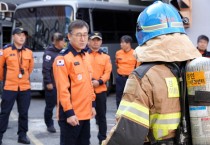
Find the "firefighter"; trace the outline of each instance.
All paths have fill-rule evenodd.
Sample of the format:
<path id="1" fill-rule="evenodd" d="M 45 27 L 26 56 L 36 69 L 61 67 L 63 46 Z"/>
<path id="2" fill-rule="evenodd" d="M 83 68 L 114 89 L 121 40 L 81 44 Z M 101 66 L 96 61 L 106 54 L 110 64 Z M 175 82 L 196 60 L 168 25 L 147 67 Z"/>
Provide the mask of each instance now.
<path id="1" fill-rule="evenodd" d="M 110 57 L 100 49 L 102 42 L 102 36 L 100 32 L 94 32 L 90 34 L 89 39 L 88 46 L 89 48 L 88 52 L 90 55 L 91 65 L 93 69 L 93 76 L 92 81 L 94 89 L 96 96 L 96 121 L 99 129 L 98 134 L 99 144 L 101 144 L 104 139 L 106 139 L 107 128 L 106 111 L 106 102 L 107 92 L 106 82 L 110 79 L 110 75 L 112 68 Z"/>
<path id="2" fill-rule="evenodd" d="M 204 35 L 200 35 L 197 39 L 197 48 L 202 55 L 202 56 L 206 57 L 210 57 L 209 51 L 208 53 L 207 51 L 208 44 L 209 42 L 209 38 L 208 37 Z"/>
<path id="3" fill-rule="evenodd" d="M 117 124 L 112 129 L 108 137 L 102 144 L 105 145 L 143 145 L 145 140 L 148 138 L 151 145 L 175 145 L 175 133 L 180 121 L 181 113 L 179 96 L 180 97 L 178 82 L 175 74 L 166 64 L 171 64 L 178 66 L 187 61 L 202 56 L 186 35 L 180 15 L 172 6 L 160 1 L 156 1 L 142 12 L 140 14 L 137 20 L 136 38 L 137 38 L 139 46 L 135 50 L 134 54 L 136 57 L 138 62 L 143 62 L 140 66 L 132 72 L 128 79 L 124 90 L 123 97 L 116 114 L 117 118 Z M 157 63 L 147 68 L 144 67 L 153 62 Z"/>
<path id="4" fill-rule="evenodd" d="M 115 55 L 116 61 L 117 70 L 116 85 L 116 103 L 118 109 L 122 96 L 125 85 L 126 82 L 130 73 L 136 68 L 137 64 L 136 58 L 133 55 L 134 50 L 133 50 L 131 46 L 132 40 L 131 36 L 127 35 L 125 35 L 121 37 L 120 42 L 121 50 L 118 50 L 116 53 L 116 57 Z"/>
<path id="5" fill-rule="evenodd" d="M 56 131 L 52 117 L 53 117 L 53 110 L 57 102 L 56 100 L 57 96 L 56 88 L 54 79 L 52 65 L 54 61 L 55 58 L 58 54 L 65 46 L 64 36 L 60 33 L 59 32 L 55 32 L 52 37 L 52 39 L 51 39 L 53 44 L 48 47 L 45 51 L 43 57 L 43 67 L 42 71 L 43 75 L 43 80 L 45 88 L 45 100 L 46 104 L 44 114 L 44 120 L 47 127 L 47 131 L 53 133 L 57 132 Z"/>
<path id="6" fill-rule="evenodd" d="M 84 49 L 88 42 L 88 33 L 89 27 L 87 23 L 82 20 L 76 20 L 71 23 L 68 29 L 68 35 L 69 43 L 66 50 L 64 48 L 56 58 L 53 64 L 53 71 L 55 78 L 56 85 L 58 97 L 57 96 L 58 115 L 59 123 L 61 134 L 61 145 L 89 145 L 90 141 L 90 119 L 96 115 L 95 106 L 95 96 L 93 87 L 92 82 L 92 70 L 88 53 L 84 51 Z"/>
<path id="7" fill-rule="evenodd" d="M 28 130 L 28 111 L 30 104 L 31 97 L 30 92 L 30 75 L 33 69 L 34 63 L 32 51 L 25 46 L 26 38 L 28 33 L 23 28 L 17 27 L 12 31 L 13 44 L 9 44 L 4 47 L 3 50 L 0 50 L 0 81 L 3 81 L 4 86 L 3 89 L 1 106 L 0 121 L 0 144 L 2 144 L 2 137 L 8 126 L 9 116 L 16 99 L 17 102 L 18 112 L 19 113 L 18 122 L 18 142 L 25 144 L 31 144 L 26 134 Z"/>

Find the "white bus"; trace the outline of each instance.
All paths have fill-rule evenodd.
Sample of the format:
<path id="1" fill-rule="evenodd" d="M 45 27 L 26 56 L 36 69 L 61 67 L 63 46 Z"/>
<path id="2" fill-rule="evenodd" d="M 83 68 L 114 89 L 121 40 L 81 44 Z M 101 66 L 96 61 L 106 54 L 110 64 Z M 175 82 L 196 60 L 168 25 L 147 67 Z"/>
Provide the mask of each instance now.
<path id="1" fill-rule="evenodd" d="M 43 91 L 43 79 L 42 74 L 43 52 L 46 48 L 51 42 L 51 36 L 54 32 L 59 31 L 65 35 L 68 33 L 67 29 L 70 23 L 76 19 L 81 19 L 85 21 L 89 24 L 90 28 L 90 32 L 95 31 L 100 31 L 103 36 L 103 44 L 102 49 L 107 52 L 110 56 L 112 61 L 113 66 L 113 70 L 108 85 L 110 89 L 113 84 L 115 84 L 116 69 L 115 62 L 115 55 L 116 51 L 120 49 L 120 37 L 126 34 L 132 36 L 134 41 L 136 40 L 135 37 L 136 24 L 137 18 L 139 14 L 146 6 L 137 6 L 125 4 L 117 3 L 95 1 L 69 0 L 46 0 L 44 1 L 38 1 L 26 3 L 17 6 L 16 10 L 14 14 L 14 27 L 24 27 L 28 31 L 29 35 L 27 45 L 33 50 L 35 63 L 35 67 L 31 76 L 31 89 L 38 91 Z M 137 46 L 135 44 L 133 47 Z"/>

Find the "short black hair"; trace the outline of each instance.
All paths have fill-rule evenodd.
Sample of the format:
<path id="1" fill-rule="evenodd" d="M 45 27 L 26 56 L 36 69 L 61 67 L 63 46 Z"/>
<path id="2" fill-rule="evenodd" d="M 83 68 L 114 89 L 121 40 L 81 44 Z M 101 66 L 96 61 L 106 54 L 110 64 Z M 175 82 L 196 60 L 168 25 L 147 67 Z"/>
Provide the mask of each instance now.
<path id="1" fill-rule="evenodd" d="M 71 33 L 73 29 L 77 28 L 81 28 L 86 27 L 89 32 L 89 26 L 85 21 L 81 20 L 76 20 L 72 22 L 71 23 L 68 28 L 68 32 Z"/>
<path id="2" fill-rule="evenodd" d="M 64 36 L 60 33 L 59 32 L 55 32 L 51 38 L 52 43 L 54 41 L 60 41 L 64 40 Z"/>
<path id="3" fill-rule="evenodd" d="M 123 35 L 120 40 L 122 42 L 123 41 L 127 43 L 132 43 L 132 41 L 133 41 L 131 36 L 127 35 Z"/>
<path id="4" fill-rule="evenodd" d="M 197 44 L 200 40 L 204 40 L 208 42 L 209 42 L 209 38 L 205 35 L 200 35 L 197 40 Z"/>

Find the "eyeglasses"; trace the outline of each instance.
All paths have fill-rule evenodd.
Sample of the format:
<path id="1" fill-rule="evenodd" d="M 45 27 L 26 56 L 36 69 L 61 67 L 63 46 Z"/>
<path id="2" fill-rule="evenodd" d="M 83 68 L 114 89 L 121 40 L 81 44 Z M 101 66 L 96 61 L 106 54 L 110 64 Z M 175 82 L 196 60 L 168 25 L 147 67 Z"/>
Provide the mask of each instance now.
<path id="1" fill-rule="evenodd" d="M 81 37 L 87 38 L 88 37 L 88 33 L 83 34 L 81 33 L 75 33 L 77 34 L 70 33 L 73 35 L 78 38 L 83 38 Z"/>

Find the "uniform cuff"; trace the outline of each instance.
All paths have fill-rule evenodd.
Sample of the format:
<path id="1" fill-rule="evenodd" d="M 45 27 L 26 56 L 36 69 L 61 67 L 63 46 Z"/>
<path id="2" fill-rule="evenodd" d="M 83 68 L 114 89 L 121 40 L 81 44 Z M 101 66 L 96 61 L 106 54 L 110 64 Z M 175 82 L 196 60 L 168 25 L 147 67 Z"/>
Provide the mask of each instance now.
<path id="1" fill-rule="evenodd" d="M 94 101 L 92 101 L 92 107 L 96 108 L 94 107 L 96 107 L 96 102 Z"/>
<path id="2" fill-rule="evenodd" d="M 103 80 L 99 79 L 98 81 L 100 86 L 101 85 L 103 84 Z"/>
<path id="3" fill-rule="evenodd" d="M 75 115 L 74 111 L 73 110 L 73 109 L 66 111 L 65 114 L 67 118 Z"/>

